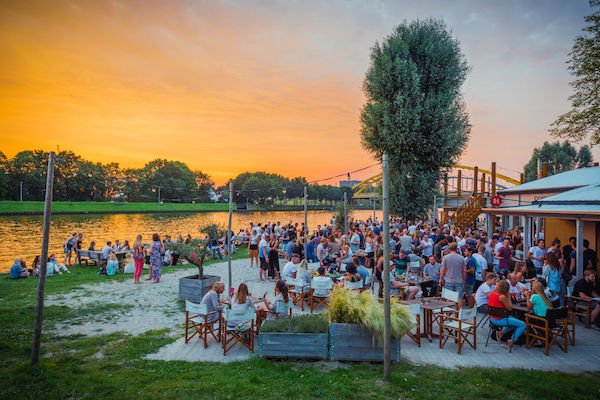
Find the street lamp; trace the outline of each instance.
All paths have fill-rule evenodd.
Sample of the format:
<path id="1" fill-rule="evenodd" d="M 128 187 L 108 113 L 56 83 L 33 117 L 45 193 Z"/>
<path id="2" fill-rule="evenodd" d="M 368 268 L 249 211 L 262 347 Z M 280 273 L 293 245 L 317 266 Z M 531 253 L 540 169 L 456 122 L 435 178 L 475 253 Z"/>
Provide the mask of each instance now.
<path id="1" fill-rule="evenodd" d="M 162 204 L 161 199 L 161 186 L 153 186 L 152 188 L 152 192 L 156 192 L 158 189 L 158 203 L 161 204 Z"/>

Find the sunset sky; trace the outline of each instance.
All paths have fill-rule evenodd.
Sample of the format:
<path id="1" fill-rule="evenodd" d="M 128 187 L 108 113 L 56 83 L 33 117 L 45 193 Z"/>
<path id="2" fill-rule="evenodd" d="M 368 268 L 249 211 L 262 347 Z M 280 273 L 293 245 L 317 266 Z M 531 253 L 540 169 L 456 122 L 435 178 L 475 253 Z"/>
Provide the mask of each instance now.
<path id="1" fill-rule="evenodd" d="M 552 120 L 569 109 L 570 76 L 565 63 L 574 40 L 584 25 L 583 16 L 591 14 L 587 0 L 543 1 L 240 1 L 52 1 L 4 0 L 0 2 L 0 130 L 2 151 L 9 157 L 25 149 L 71 150 L 92 161 L 117 162 L 124 167 L 140 167 L 153 158 L 180 160 L 211 175 L 218 184 L 241 172 L 263 170 L 289 176 L 306 176 L 310 181 L 372 164 L 374 159 L 360 146 L 359 112 L 364 100 L 361 85 L 368 66 L 370 47 L 405 19 L 442 18 L 459 42 L 472 69 L 463 90 L 473 128 L 470 142 L 461 162 L 486 168 L 496 160 L 502 173 L 516 177 L 536 146 L 551 138 L 546 132 Z M 378 172 L 372 169 L 352 176 L 358 179 Z M 592 151 L 597 162 L 600 150 Z"/>

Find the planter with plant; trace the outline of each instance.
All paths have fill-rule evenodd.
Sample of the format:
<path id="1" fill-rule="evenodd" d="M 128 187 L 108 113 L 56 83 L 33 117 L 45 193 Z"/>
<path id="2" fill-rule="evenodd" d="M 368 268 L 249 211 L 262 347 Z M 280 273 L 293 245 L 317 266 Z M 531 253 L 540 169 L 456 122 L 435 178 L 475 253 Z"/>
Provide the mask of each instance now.
<path id="1" fill-rule="evenodd" d="M 328 354 L 328 320 L 325 314 L 306 314 L 293 317 L 267 321 L 262 326 L 259 334 L 258 343 L 258 352 L 260 357 L 271 358 L 296 358 L 319 359 L 326 359 Z"/>
<path id="2" fill-rule="evenodd" d="M 212 240 L 217 240 L 224 235 L 224 230 L 218 225 L 212 224 L 199 227 L 200 232 L 206 234 L 206 239 L 194 239 L 189 243 L 185 243 L 175 242 L 167 244 L 165 247 L 177 254 L 198 268 L 198 274 L 184 277 L 179 279 L 179 300 L 183 300 L 187 299 L 198 304 L 207 292 L 211 289 L 214 283 L 220 280 L 220 276 L 210 275 L 204 275 L 203 266 L 206 259 L 210 257 L 210 252 L 209 245 Z"/>
<path id="3" fill-rule="evenodd" d="M 383 361 L 384 312 L 383 304 L 368 292 L 358 293 L 340 288 L 332 291 L 329 309 L 329 340 L 330 346 L 328 357 L 332 360 L 371 361 Z M 391 311 L 391 342 L 392 360 L 400 362 L 400 338 L 412 329 L 414 322 L 412 315 L 392 298 Z"/>

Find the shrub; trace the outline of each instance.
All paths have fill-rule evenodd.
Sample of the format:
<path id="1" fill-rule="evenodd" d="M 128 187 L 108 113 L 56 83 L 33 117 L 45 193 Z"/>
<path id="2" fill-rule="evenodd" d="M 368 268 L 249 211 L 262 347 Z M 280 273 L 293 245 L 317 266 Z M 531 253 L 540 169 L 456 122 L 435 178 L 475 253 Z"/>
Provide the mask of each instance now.
<path id="1" fill-rule="evenodd" d="M 329 321 L 336 323 L 340 323 L 359 324 L 371 332 L 379 343 L 383 343 L 384 329 L 384 311 L 383 304 L 368 292 L 364 292 L 359 294 L 354 291 L 339 288 L 332 291 L 330 300 L 329 313 Z M 391 336 L 398 339 L 412 329 L 414 325 L 414 317 L 407 311 L 405 307 L 397 303 L 396 298 L 391 298 Z"/>
<path id="2" fill-rule="evenodd" d="M 266 321 L 261 327 L 261 332 L 299 333 L 327 333 L 328 329 L 328 322 L 326 314 L 321 313 L 319 314 L 309 314 L 301 315 L 290 318 L 285 318 Z"/>

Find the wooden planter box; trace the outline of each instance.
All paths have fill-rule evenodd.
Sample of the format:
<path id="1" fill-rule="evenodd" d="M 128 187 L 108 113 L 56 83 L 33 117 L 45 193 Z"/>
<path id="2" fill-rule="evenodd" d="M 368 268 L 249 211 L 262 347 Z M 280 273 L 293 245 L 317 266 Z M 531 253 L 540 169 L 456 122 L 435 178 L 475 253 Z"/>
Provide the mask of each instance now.
<path id="1" fill-rule="evenodd" d="M 200 303 L 205 294 L 212 289 L 214 283 L 220 280 L 220 276 L 208 275 L 204 274 L 204 279 L 200 280 L 198 278 L 198 274 L 185 277 L 179 279 L 179 300 L 183 300 L 187 299 L 195 303 Z"/>
<path id="2" fill-rule="evenodd" d="M 260 332 L 258 339 L 258 351 L 259 357 L 272 358 L 295 358 L 318 359 L 326 359 L 328 354 L 328 333 L 291 333 L 269 332 Z"/>
<path id="3" fill-rule="evenodd" d="M 351 324 L 331 323 L 329 327 L 329 359 L 334 360 L 363 361 L 383 361 L 383 345 L 376 342 L 371 333 L 360 325 L 356 324 Z M 400 350 L 400 340 L 392 339 L 391 344 L 391 360 L 399 362 L 401 357 Z"/>

